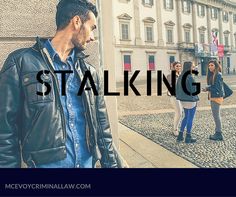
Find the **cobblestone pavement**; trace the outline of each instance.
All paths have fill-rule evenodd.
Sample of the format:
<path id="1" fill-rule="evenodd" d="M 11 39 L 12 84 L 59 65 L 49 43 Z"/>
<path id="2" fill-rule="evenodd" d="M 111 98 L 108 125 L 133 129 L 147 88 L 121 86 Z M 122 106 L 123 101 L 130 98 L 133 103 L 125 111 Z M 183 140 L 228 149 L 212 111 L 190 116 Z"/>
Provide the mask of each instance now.
<path id="1" fill-rule="evenodd" d="M 165 89 L 162 97 L 157 97 L 155 94 L 149 97 L 145 96 L 138 97 L 133 95 L 126 97 L 118 97 L 118 109 L 120 122 L 128 127 L 141 134 L 187 160 L 200 167 L 236 167 L 236 109 L 236 93 L 228 99 L 226 99 L 222 108 L 223 130 L 225 139 L 224 142 L 211 142 L 207 137 L 214 132 L 214 125 L 206 93 L 201 93 L 198 111 L 194 123 L 193 132 L 198 141 L 195 145 L 187 145 L 183 143 L 180 144 L 176 143 L 175 139 L 172 134 L 173 111 L 170 104 L 169 97 L 165 95 L 166 91 Z M 236 76 L 226 76 L 224 78 L 225 82 L 231 86 L 233 90 L 236 90 Z M 141 93 L 145 93 L 145 82 L 138 82 L 137 88 Z M 203 88 L 205 79 L 201 77 L 198 79 L 202 84 Z M 122 87 L 118 85 L 118 90 L 122 92 Z"/>

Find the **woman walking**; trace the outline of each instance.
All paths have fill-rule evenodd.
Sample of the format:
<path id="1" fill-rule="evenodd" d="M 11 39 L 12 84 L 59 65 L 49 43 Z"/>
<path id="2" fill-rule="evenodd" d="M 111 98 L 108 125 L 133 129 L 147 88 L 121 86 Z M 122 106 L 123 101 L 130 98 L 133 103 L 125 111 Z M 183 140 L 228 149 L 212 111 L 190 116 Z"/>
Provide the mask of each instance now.
<path id="1" fill-rule="evenodd" d="M 177 142 L 181 142 L 184 141 L 184 136 L 183 138 L 185 128 L 187 127 L 187 133 L 185 139 L 185 143 L 189 144 L 191 143 L 195 143 L 197 139 L 192 138 L 191 134 L 192 132 L 193 121 L 195 116 L 197 105 L 197 101 L 199 101 L 199 97 L 192 94 L 196 93 L 196 87 L 192 84 L 196 82 L 195 81 L 192 75 L 192 71 L 194 70 L 195 66 L 193 62 L 185 62 L 183 66 L 183 71 L 179 78 L 177 82 L 177 86 L 176 90 L 177 100 L 180 100 L 184 110 L 184 119 L 182 120 L 181 127 L 177 140 Z M 187 78 L 185 82 L 185 86 L 190 94 L 190 95 L 185 92 L 187 91 L 184 91 L 182 81 L 183 81 L 183 77 L 187 72 L 191 73 L 187 76 Z"/>
<path id="2" fill-rule="evenodd" d="M 223 140 L 222 131 L 222 127 L 220 111 L 220 107 L 224 100 L 223 98 L 224 96 L 223 82 L 222 73 L 221 75 L 222 70 L 221 66 L 217 61 L 213 60 L 209 62 L 208 67 L 207 83 L 208 85 L 206 89 L 205 90 L 209 92 L 209 99 L 211 103 L 211 107 L 212 113 L 214 119 L 215 125 L 215 133 L 214 135 L 210 135 L 210 140 L 218 141 L 222 141 Z"/>
<path id="3" fill-rule="evenodd" d="M 176 96 L 172 96 L 168 91 L 168 95 L 170 98 L 171 105 L 173 106 L 175 114 L 174 118 L 173 131 L 174 136 L 176 136 L 177 137 L 179 133 L 179 127 L 182 115 L 183 109 L 181 104 L 179 100 L 176 99 Z M 180 62 L 174 62 L 172 65 L 172 71 L 175 71 L 176 79 L 176 83 L 177 85 L 177 81 L 180 75 L 182 70 L 182 66 Z M 167 76 L 168 81 L 172 86 L 172 74 L 171 74 Z"/>

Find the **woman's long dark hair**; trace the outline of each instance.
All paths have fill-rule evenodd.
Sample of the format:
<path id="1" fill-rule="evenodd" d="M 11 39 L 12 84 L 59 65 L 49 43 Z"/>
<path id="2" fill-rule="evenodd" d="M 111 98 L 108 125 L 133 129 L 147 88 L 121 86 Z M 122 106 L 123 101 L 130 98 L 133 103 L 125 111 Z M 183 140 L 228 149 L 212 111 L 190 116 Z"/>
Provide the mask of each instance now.
<path id="1" fill-rule="evenodd" d="M 208 85 L 211 85 L 215 83 L 215 79 L 218 73 L 221 72 L 222 72 L 222 68 L 220 64 L 217 60 L 213 60 L 209 61 L 208 65 L 207 80 Z M 215 66 L 215 71 L 212 73 L 209 69 L 209 64 L 214 64 Z"/>
<path id="2" fill-rule="evenodd" d="M 184 62 L 183 67 L 183 73 L 185 73 L 189 71 L 192 73 L 192 70 L 193 62 L 187 61 L 189 62 Z"/>

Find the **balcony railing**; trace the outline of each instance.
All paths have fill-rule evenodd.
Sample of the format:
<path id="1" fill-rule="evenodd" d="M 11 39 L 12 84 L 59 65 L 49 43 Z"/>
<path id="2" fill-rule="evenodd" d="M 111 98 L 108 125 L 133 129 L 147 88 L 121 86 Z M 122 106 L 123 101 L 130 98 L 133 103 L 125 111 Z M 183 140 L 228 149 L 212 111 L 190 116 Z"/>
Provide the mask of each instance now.
<path id="1" fill-rule="evenodd" d="M 194 43 L 190 43 L 182 42 L 183 43 L 179 43 L 178 46 L 180 50 L 189 51 L 194 51 L 195 50 L 195 46 Z"/>

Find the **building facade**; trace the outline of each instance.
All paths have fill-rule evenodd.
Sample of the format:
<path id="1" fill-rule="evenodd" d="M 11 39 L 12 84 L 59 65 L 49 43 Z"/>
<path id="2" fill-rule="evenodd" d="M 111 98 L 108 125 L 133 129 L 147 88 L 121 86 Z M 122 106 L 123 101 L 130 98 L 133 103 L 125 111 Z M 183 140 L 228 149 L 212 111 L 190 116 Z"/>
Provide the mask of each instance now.
<path id="1" fill-rule="evenodd" d="M 103 25 L 103 32 L 105 32 L 104 43 L 108 40 L 109 50 L 104 49 L 104 54 L 110 54 L 104 63 L 112 65 L 116 68 L 116 81 L 123 81 L 124 71 L 127 70 L 132 74 L 134 70 L 141 70 L 140 78 L 145 78 L 147 69 L 153 71 L 160 70 L 167 74 L 170 69 L 170 64 L 174 61 L 194 61 L 202 75 L 206 75 L 207 62 L 213 58 L 218 58 L 222 62 L 224 74 L 235 73 L 236 65 L 236 2 L 227 0 L 112 0 L 108 2 L 103 0 L 102 9 L 103 15 L 103 19 L 108 17 L 106 25 Z"/>

